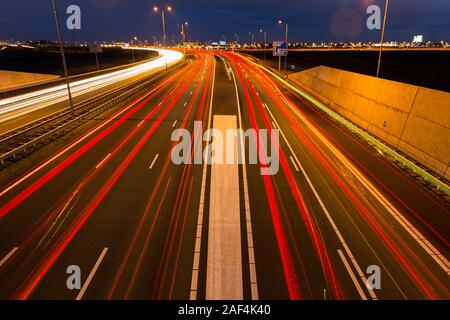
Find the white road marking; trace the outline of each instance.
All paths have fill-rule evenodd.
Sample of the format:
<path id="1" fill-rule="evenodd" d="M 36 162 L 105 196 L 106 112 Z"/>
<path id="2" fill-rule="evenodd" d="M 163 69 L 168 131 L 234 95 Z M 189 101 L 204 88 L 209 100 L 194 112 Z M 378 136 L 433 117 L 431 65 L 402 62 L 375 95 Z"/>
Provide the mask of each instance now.
<path id="1" fill-rule="evenodd" d="M 316 189 L 312 183 L 308 175 L 298 159 L 293 149 L 284 133 L 280 130 L 281 135 L 285 141 L 297 164 L 309 185 L 321 207 L 324 213 L 336 234 L 344 249 L 350 258 L 351 261 L 358 273 L 363 282 L 366 286 L 372 299 L 377 300 L 377 297 L 373 289 L 367 287 L 367 280 L 359 265 L 348 246 L 339 230 L 333 220 L 328 210 L 324 204 Z M 279 124 L 278 123 L 274 118 L 275 123 Z M 266 109 L 271 113 L 269 108 Z"/>
<path id="2" fill-rule="evenodd" d="M 0 268 L 15 252 L 19 249 L 18 247 L 14 247 L 0 262 Z"/>
<path id="3" fill-rule="evenodd" d="M 439 250 L 432 245 L 395 207 L 392 203 L 383 196 L 373 184 L 369 182 L 359 170 L 338 150 L 302 115 L 292 103 L 287 100 L 279 89 L 274 84 L 271 80 L 269 80 L 277 91 L 281 99 L 291 108 L 298 118 L 302 120 L 328 147 L 343 163 L 367 189 L 385 208 L 422 248 L 426 251 L 445 272 L 450 276 L 450 263 L 445 256 L 441 254 Z M 244 59 L 257 66 L 259 65 L 244 57 Z"/>
<path id="4" fill-rule="evenodd" d="M 233 153 L 235 158 L 233 163 L 227 163 L 221 164 L 213 162 L 211 166 L 210 198 L 209 213 L 208 236 L 207 266 L 206 281 L 206 300 L 243 300 L 243 289 L 241 239 L 240 208 L 239 173 L 239 166 L 237 160 L 237 136 L 235 136 L 233 145 L 234 149 Z M 225 136 L 228 129 L 237 130 L 237 120 L 236 116 L 226 115 L 214 115 L 213 124 L 214 129 L 220 131 Z M 222 141 L 223 145 L 223 151 L 228 146 L 226 141 Z"/>
<path id="5" fill-rule="evenodd" d="M 138 127 L 142 126 L 142 124 L 147 120 L 144 119 L 140 122 L 139 123 L 137 126 Z"/>
<path id="6" fill-rule="evenodd" d="M 0 197 L 1 197 L 25 181 L 48 165 L 60 157 L 68 151 L 72 149 L 98 131 L 111 122 L 116 120 L 118 116 L 119 116 L 128 111 L 136 105 L 142 101 L 169 81 L 169 79 L 156 87 L 151 91 L 146 94 L 116 114 L 115 113 L 115 117 L 111 117 L 101 124 L 96 127 L 92 130 L 78 139 L 73 143 L 64 149 L 56 155 L 33 170 L 0 192 Z"/>
<path id="7" fill-rule="evenodd" d="M 187 106 L 187 102 L 185 102 L 184 105 L 185 108 Z M 191 93 L 192 95 L 192 92 Z"/>
<path id="8" fill-rule="evenodd" d="M 255 260 L 253 234 L 251 218 L 249 197 L 246 166 L 245 163 L 242 165 L 243 177 L 244 203 L 246 219 L 247 242 L 248 244 L 249 268 L 250 272 L 251 300 L 258 300 L 259 298 L 257 278 L 256 269 L 256 264 Z M 238 89 L 235 76 L 231 66 L 229 66 L 233 78 L 235 89 L 235 93 L 237 102 L 238 114 L 238 118 L 239 128 L 243 130 L 241 111 Z M 240 149 L 241 155 L 245 155 L 245 142 L 243 137 L 241 134 Z"/>
<path id="9" fill-rule="evenodd" d="M 172 128 L 175 127 L 175 126 L 177 122 L 177 120 L 175 120 L 172 125 Z"/>
<path id="10" fill-rule="evenodd" d="M 111 157 L 112 154 L 110 153 L 108 154 L 107 154 L 105 158 L 100 162 L 99 162 L 95 168 L 98 169 L 106 162 L 109 157 Z"/>
<path id="11" fill-rule="evenodd" d="M 152 169 L 157 160 L 159 156 L 159 154 L 156 154 L 156 155 L 151 163 L 149 167 L 149 169 Z"/>
<path id="12" fill-rule="evenodd" d="M 364 292 L 358 281 L 345 256 L 342 251 L 343 250 L 337 249 L 338 253 L 346 269 L 350 276 L 352 281 L 356 288 L 362 300 L 367 300 L 367 297 Z"/>
<path id="13" fill-rule="evenodd" d="M 410 235 L 437 263 L 449 276 L 450 274 L 450 264 L 446 257 L 441 254 L 439 250 L 434 247 L 398 210 L 391 202 L 384 197 L 381 193 L 369 180 L 365 178 L 363 174 L 333 145 L 301 114 L 298 111 L 291 103 L 282 97 L 285 102 L 294 112 L 330 150 L 352 173 L 366 188 L 384 207 L 391 215 Z"/>
<path id="14" fill-rule="evenodd" d="M 106 254 L 109 248 L 105 247 L 97 260 L 93 268 L 89 274 L 83 286 L 78 294 L 76 298 L 76 300 L 81 300 L 86 291 L 94 276 L 100 265 Z"/>
<path id="15" fill-rule="evenodd" d="M 199 208 L 197 220 L 197 230 L 195 244 L 195 248 L 193 265 L 192 280 L 191 278 L 190 300 L 197 300 L 198 280 L 199 265 L 200 257 L 201 239 L 203 224 L 204 202 L 206 185 L 207 165 L 206 163 L 203 164 L 202 179 L 201 190 L 200 197 Z M 214 69 L 212 82 L 211 87 L 211 98 L 209 108 L 208 125 L 207 129 L 211 129 L 212 109 L 214 88 L 215 78 L 215 71 L 216 63 L 214 58 L 213 60 L 213 67 Z M 210 131 L 208 130 L 209 135 L 208 140 L 210 139 Z"/>
<path id="16" fill-rule="evenodd" d="M 290 156 L 290 159 L 294 167 L 297 172 L 299 171 L 299 169 L 292 156 Z"/>

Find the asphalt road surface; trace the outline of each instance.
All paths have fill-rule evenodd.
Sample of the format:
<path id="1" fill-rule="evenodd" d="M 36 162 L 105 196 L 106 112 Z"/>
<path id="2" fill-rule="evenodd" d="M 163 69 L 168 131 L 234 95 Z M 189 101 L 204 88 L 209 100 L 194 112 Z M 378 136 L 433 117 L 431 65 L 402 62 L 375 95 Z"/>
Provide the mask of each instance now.
<path id="1" fill-rule="evenodd" d="M 193 52 L 195 59 L 152 83 L 145 94 L 137 97 L 30 171 L 19 175 L 13 183 L 0 187 L 0 299 L 15 299 L 449 299 L 449 207 L 446 202 L 426 189 L 353 135 L 331 121 L 252 62 L 231 52 L 203 52 Z M 201 153 L 209 146 L 226 146 L 221 136 L 238 129 L 246 130 L 247 136 L 233 135 L 222 159 L 232 150 L 229 160 L 222 164 L 220 148 L 213 148 L 212 163 L 205 163 Z M 69 266 L 78 266 L 81 271 L 81 289 L 68 290 L 67 283 L 73 271 Z M 251 130 L 261 135 L 255 141 L 259 147 L 252 153 Z M 236 153 L 244 150 L 246 165 L 236 164 Z M 190 144 L 189 152 L 179 151 L 180 141 Z M 266 146 L 262 128 L 271 138 Z M 176 164 L 172 152 L 185 162 Z"/>

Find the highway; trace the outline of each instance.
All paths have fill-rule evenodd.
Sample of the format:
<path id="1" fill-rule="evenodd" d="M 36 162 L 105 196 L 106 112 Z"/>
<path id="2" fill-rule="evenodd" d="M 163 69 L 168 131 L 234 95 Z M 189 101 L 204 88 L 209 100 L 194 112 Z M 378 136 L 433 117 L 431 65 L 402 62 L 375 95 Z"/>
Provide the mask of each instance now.
<path id="1" fill-rule="evenodd" d="M 40 160 L 31 168 L 0 188 L 0 299 L 284 299 L 351 300 L 406 299 L 450 299 L 449 204 L 383 157 L 375 150 L 333 122 L 275 78 L 259 68 L 256 61 L 228 51 L 191 51 L 193 59 L 152 82 L 147 91 L 131 100 L 49 157 Z M 220 133 L 239 129 L 267 130 L 271 143 L 270 148 L 258 147 L 258 162 L 246 164 L 194 161 L 213 136 L 218 142 Z M 192 151 L 182 156 L 188 163 L 174 164 L 172 154 L 181 138 L 194 141 Z M 80 290 L 69 290 L 67 268 L 73 265 L 80 266 L 82 281 Z M 238 135 L 231 146 L 235 153 L 250 150 L 251 144 Z M 270 153 L 279 152 L 279 170 L 271 175 L 262 175 L 275 162 Z M 201 120 L 204 142 L 195 145 L 196 131 Z M 373 270 L 379 270 L 379 282 L 371 282 Z M 185 129 L 193 135 L 186 137 L 178 129 Z M 370 287 L 367 283 L 378 283 L 380 287 Z M 214 150 L 213 157 L 219 157 L 220 151 Z"/>
<path id="2" fill-rule="evenodd" d="M 0 99 L 0 121 L 1 127 L 0 134 L 5 134 L 21 126 L 24 126 L 38 119 L 68 108 L 66 101 L 67 99 L 67 87 L 64 83 L 47 88 L 2 99 Z M 179 52 L 173 51 L 166 51 L 161 49 L 159 51 L 159 57 L 135 66 L 120 70 L 101 74 L 83 79 L 70 82 L 71 91 L 74 103 L 80 102 L 97 95 L 105 94 L 107 91 L 115 89 L 125 84 L 145 78 L 162 70 L 166 67 L 166 63 L 170 66 L 181 60 L 182 56 Z"/>

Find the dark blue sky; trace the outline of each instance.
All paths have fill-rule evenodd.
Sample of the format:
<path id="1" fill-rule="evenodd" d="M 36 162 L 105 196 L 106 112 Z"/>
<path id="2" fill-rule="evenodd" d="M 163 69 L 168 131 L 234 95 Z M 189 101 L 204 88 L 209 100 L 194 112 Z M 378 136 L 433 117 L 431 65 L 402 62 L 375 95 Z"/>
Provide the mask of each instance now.
<path id="1" fill-rule="evenodd" d="M 174 35 L 179 36 L 179 23 L 186 20 L 189 22 L 188 37 L 192 39 L 207 40 L 219 39 L 225 35 L 229 41 L 234 39 L 234 34 L 238 34 L 242 41 L 249 41 L 249 32 L 255 32 L 255 40 L 258 40 L 260 27 L 267 31 L 269 41 L 282 38 L 284 30 L 275 24 L 278 19 L 284 19 L 289 22 L 290 40 L 295 41 L 379 41 L 379 31 L 368 31 L 365 26 L 366 15 L 365 10 L 368 5 L 377 4 L 384 8 L 384 0 L 174 0 L 170 2 L 146 0 L 58 0 L 60 18 L 64 22 L 66 18 L 65 10 L 70 3 L 80 5 L 82 12 L 82 29 L 75 31 L 64 30 L 63 35 L 65 40 L 76 41 L 115 40 L 128 40 L 134 35 L 150 40 L 154 36 L 161 38 L 161 19 L 150 11 L 154 4 L 171 4 L 175 11 L 167 17 L 167 26 L 168 40 Z M 390 9 L 386 36 L 387 40 L 411 40 L 415 34 L 423 34 L 426 40 L 443 40 L 450 41 L 450 0 L 393 0 L 390 4 Z M 1 0 L 0 21 L 0 39 L 8 39 L 29 40 L 44 39 L 55 40 L 55 34 L 51 11 L 51 0 Z"/>

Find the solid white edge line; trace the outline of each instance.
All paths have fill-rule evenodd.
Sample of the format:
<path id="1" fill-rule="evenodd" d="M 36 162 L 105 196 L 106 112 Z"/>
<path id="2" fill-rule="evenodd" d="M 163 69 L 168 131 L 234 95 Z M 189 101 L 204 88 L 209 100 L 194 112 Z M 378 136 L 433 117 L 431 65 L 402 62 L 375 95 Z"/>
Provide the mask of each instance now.
<path id="1" fill-rule="evenodd" d="M 259 300 L 258 284 L 257 280 L 256 269 L 256 264 L 254 260 L 255 255 L 254 252 L 254 243 L 252 225 L 251 221 L 250 206 L 248 188 L 246 165 L 244 160 L 242 167 L 243 175 L 244 201 L 246 217 L 247 236 L 248 250 L 249 262 L 250 276 L 251 296 L 251 300 Z M 235 89 L 237 103 L 238 109 L 238 114 L 239 128 L 243 129 L 240 104 L 239 95 L 237 84 L 234 72 L 229 64 L 233 78 Z M 244 148 L 245 142 L 242 134 L 240 138 L 241 153 L 242 157 L 245 157 L 245 152 Z M 250 258 L 253 257 L 253 260 Z"/>
<path id="2" fill-rule="evenodd" d="M 450 274 L 450 264 L 446 257 L 423 236 L 397 209 L 357 168 L 317 130 L 313 126 L 309 121 L 300 114 L 298 112 L 290 102 L 286 101 L 285 102 L 294 112 L 312 131 L 329 149 L 350 171 L 372 195 L 403 228 L 430 256 L 449 276 Z"/>
<path id="3" fill-rule="evenodd" d="M 280 130 L 281 135 L 285 141 L 297 164 L 302 173 L 316 198 L 320 205 L 324 213 L 336 234 L 343 247 L 350 258 L 352 263 L 357 271 L 362 281 L 367 288 L 372 299 L 376 300 L 378 298 L 372 288 L 367 287 L 367 280 L 358 263 L 354 257 L 350 249 L 336 225 L 329 212 L 318 193 L 305 170 L 301 164 L 293 149 L 284 133 Z M 266 107 L 268 111 L 274 119 L 275 123 L 279 126 L 272 113 L 269 107 Z"/>
<path id="4" fill-rule="evenodd" d="M 239 162 L 228 164 L 211 163 L 211 169 L 209 199 L 208 239 L 206 280 L 206 300 L 242 300 L 244 292 L 243 287 L 244 283 L 243 274 L 241 235 L 242 228 L 241 219 L 242 212 L 240 203 L 241 195 L 240 189 Z M 237 115 L 213 114 L 213 130 L 226 134 L 227 130 L 238 130 Z M 235 136 L 233 146 L 233 154 L 236 160 L 238 159 L 238 137 Z M 223 194 L 227 194 L 227 201 L 223 202 Z M 228 144 L 223 144 L 222 147 L 228 147 Z M 224 242 L 228 245 L 223 246 Z"/>
<path id="5" fill-rule="evenodd" d="M 312 124 L 300 113 L 294 105 L 285 99 L 281 91 L 277 88 L 281 98 L 306 125 L 313 131 L 315 135 L 322 139 L 324 143 L 348 168 L 355 176 L 367 189 L 385 208 L 404 229 L 430 256 L 449 276 L 450 274 L 450 263 L 445 256 L 422 235 L 396 208 L 390 201 L 382 195 L 371 182 L 367 180 L 363 174 L 354 166 L 347 159 L 344 155 L 331 144 L 328 140 L 324 138 L 320 132 L 316 130 Z M 263 69 L 257 64 L 245 57 L 242 57 L 259 68 Z M 296 88 L 282 79 L 289 86 Z"/>
<path id="6" fill-rule="evenodd" d="M 79 292 L 76 298 L 76 300 L 81 300 L 86 291 L 94 276 L 100 265 L 106 254 L 108 250 L 108 249 L 106 246 L 101 253 L 94 266 L 88 276 L 83 286 Z"/>

